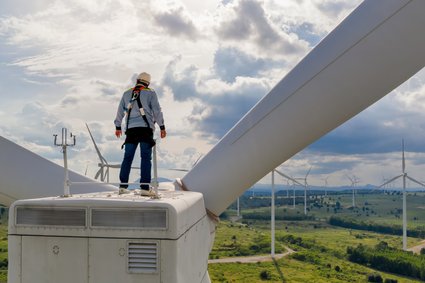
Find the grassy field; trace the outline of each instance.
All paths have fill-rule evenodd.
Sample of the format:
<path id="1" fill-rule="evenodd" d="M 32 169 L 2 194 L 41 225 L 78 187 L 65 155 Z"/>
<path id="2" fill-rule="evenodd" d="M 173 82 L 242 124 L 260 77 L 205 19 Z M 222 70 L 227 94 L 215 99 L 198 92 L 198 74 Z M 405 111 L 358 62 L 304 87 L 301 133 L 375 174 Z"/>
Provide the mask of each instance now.
<path id="1" fill-rule="evenodd" d="M 212 282 L 341 282 L 367 282 L 367 276 L 377 271 L 348 261 L 346 255 L 347 246 L 355 246 L 360 243 L 370 246 L 374 246 L 381 241 L 386 241 L 391 246 L 397 246 L 400 242 L 399 237 L 366 232 L 357 232 L 339 228 L 335 228 L 315 222 L 288 222 L 282 221 L 277 223 L 276 242 L 276 253 L 284 251 L 286 245 L 296 250 L 295 254 L 273 262 L 262 262 L 250 264 L 243 263 L 232 263 L 210 264 L 209 271 Z M 263 221 L 253 222 L 249 226 L 224 221 L 219 224 L 216 235 L 216 240 L 210 258 L 221 258 L 240 254 L 239 248 L 244 255 L 247 250 L 254 254 L 270 252 L 270 241 L 269 224 Z M 289 244 L 282 239 L 289 235 L 301 238 L 307 248 Z M 385 273 L 378 272 L 384 278 L 395 279 L 399 282 L 422 282 L 416 280 Z M 258 253 L 256 249 L 250 249 L 251 246 L 258 246 L 265 244 L 269 245 Z M 262 274 L 269 280 L 262 279 Z"/>
<path id="2" fill-rule="evenodd" d="M 364 194 L 360 192 L 356 196 L 356 208 L 352 208 L 352 194 L 331 195 L 325 198 L 312 196 L 308 210 L 308 214 L 312 219 L 301 221 L 276 221 L 276 253 L 284 252 L 287 245 L 298 252 L 275 262 L 264 262 L 253 264 L 232 263 L 210 264 L 209 269 L 212 282 L 366 282 L 369 275 L 377 272 L 385 279 L 394 279 L 398 282 L 422 282 L 412 279 L 376 271 L 361 265 L 353 263 L 347 260 L 347 247 L 360 244 L 373 247 L 382 241 L 387 242 L 389 246 L 401 249 L 402 241 L 400 236 L 380 234 L 371 232 L 334 227 L 327 224 L 326 220 L 333 215 L 388 225 L 402 225 L 402 199 L 400 194 Z M 270 220 L 260 220 L 246 219 L 238 222 L 222 221 L 217 229 L 216 240 L 210 258 L 218 258 L 256 254 L 265 254 L 270 253 Z M 408 210 L 408 228 L 425 226 L 425 193 L 409 193 L 407 198 Z M 304 215 L 304 208 L 302 202 L 294 208 L 290 205 L 276 206 L 276 218 L 285 216 L 291 218 Z M 242 208 L 242 215 L 252 213 L 256 215 L 270 216 L 270 207 Z M 290 235 L 295 238 L 300 238 L 306 247 L 291 244 L 286 241 Z M 408 247 L 418 245 L 422 239 L 408 237 Z M 235 210 L 228 210 L 227 215 L 231 217 L 235 215 Z M 263 201 L 268 196 L 259 196 Z M 338 202 L 339 209 L 335 210 Z M 255 198 L 248 200 L 254 202 Z"/>
<path id="3" fill-rule="evenodd" d="M 1 264 L 0 271 L 0 283 L 6 283 L 7 281 L 7 249 L 8 245 L 7 240 L 7 226 L 5 225 L 0 225 L 0 266 Z"/>

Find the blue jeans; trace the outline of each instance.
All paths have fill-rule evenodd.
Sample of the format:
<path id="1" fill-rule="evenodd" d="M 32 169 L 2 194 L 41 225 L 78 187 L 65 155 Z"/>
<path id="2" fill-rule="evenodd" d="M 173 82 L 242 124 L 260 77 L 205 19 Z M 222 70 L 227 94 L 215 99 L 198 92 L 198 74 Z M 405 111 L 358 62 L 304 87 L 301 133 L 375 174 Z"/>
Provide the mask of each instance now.
<path id="1" fill-rule="evenodd" d="M 151 165 L 152 153 L 152 146 L 145 142 L 140 142 L 140 155 L 141 159 L 140 170 L 140 183 L 151 183 L 151 171 L 152 163 Z M 120 172 L 120 183 L 128 183 L 131 167 L 133 160 L 138 144 L 126 143 L 125 146 L 125 150 L 123 162 L 122 161 Z M 149 190 L 149 185 L 140 185 L 141 189 Z M 122 185 L 120 187 L 128 188 L 128 185 Z"/>

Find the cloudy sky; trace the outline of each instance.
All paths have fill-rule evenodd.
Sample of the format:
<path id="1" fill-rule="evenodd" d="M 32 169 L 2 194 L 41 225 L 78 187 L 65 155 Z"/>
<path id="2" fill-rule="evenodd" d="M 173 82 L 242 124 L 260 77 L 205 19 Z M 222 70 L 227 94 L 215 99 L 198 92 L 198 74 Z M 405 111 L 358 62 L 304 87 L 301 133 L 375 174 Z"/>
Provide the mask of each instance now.
<path id="1" fill-rule="evenodd" d="M 115 138 L 113 121 L 122 92 L 133 84 L 135 76 L 143 70 L 152 74 L 152 86 L 157 92 L 164 112 L 168 136 L 158 144 L 160 175 L 169 178 L 182 177 L 182 173 L 168 168 L 188 168 L 214 145 L 231 127 L 323 38 L 361 2 L 360 0 L 221 0 L 177 0 L 173 1 L 125 0 L 1 0 L 0 8 L 0 135 L 5 137 L 55 162 L 62 163 L 60 149 L 53 146 L 53 134 L 60 133 L 62 126 L 77 135 L 77 146 L 70 150 L 70 168 L 93 177 L 97 169 L 97 157 L 85 127 L 88 123 L 103 154 L 110 163 L 120 163 L 123 152 L 119 149 L 123 141 Z M 302 176 L 311 166 L 310 183 L 321 186 L 327 176 L 329 186 L 350 184 L 347 176 L 356 176 L 362 184 L 380 184 L 383 179 L 399 174 L 401 170 L 401 139 L 405 139 L 408 172 L 416 179 L 425 180 L 425 102 L 425 72 L 421 71 L 403 85 L 369 108 L 316 142 L 283 164 L 281 170 L 295 177 Z M 113 170 L 111 177 L 119 174 Z"/>

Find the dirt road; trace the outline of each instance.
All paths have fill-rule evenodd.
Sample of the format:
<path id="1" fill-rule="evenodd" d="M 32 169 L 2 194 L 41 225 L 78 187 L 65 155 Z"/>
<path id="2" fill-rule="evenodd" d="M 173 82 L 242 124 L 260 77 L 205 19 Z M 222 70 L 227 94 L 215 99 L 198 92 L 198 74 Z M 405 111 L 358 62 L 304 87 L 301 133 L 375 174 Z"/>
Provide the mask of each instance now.
<path id="1" fill-rule="evenodd" d="M 420 254 L 421 249 L 424 248 L 425 248 L 425 240 L 421 241 L 421 244 L 418 245 L 407 249 L 408 251 L 412 251 L 413 253 Z"/>
<path id="2" fill-rule="evenodd" d="M 209 260 L 208 263 L 212 264 L 217 263 L 233 263 L 237 262 L 244 263 L 252 263 L 268 261 L 272 261 L 272 259 L 271 255 L 263 255 L 259 256 L 239 257 L 226 258 L 216 259 Z M 275 254 L 274 258 L 276 259 L 276 260 L 289 255 L 293 253 L 295 253 L 295 251 L 287 247 L 286 246 L 287 251 L 285 253 L 279 254 Z"/>

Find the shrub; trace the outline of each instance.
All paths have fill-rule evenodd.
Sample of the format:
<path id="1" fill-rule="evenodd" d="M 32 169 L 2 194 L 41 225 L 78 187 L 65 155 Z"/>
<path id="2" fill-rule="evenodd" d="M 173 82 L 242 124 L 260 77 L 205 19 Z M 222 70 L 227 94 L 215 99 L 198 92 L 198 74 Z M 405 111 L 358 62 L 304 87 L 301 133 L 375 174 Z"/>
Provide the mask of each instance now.
<path id="1" fill-rule="evenodd" d="M 260 275 L 260 279 L 263 280 L 271 280 L 271 275 L 269 271 L 265 270 L 264 270 L 262 271 L 261 271 Z"/>
<path id="2" fill-rule="evenodd" d="M 306 255 L 301 253 L 296 253 L 292 255 L 292 258 L 300 261 L 306 261 Z"/>
<path id="3" fill-rule="evenodd" d="M 368 282 L 383 282 L 383 279 L 381 275 L 379 274 L 369 274 L 368 277 Z"/>

